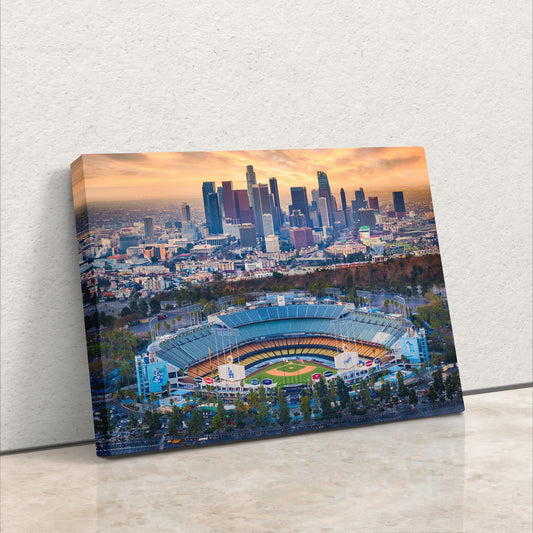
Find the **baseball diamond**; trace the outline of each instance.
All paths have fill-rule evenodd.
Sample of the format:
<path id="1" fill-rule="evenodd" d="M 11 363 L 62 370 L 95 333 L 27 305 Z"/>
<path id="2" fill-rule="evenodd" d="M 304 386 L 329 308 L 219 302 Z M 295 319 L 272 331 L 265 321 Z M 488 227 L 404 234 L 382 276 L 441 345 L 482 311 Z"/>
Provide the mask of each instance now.
<path id="1" fill-rule="evenodd" d="M 303 363 L 296 361 L 281 361 L 251 374 L 245 379 L 245 383 L 250 384 L 253 379 L 261 381 L 264 379 L 271 379 L 276 385 L 281 386 L 297 384 L 304 384 L 311 380 L 313 375 L 318 374 L 324 375 L 324 373 L 330 371 L 333 375 L 337 373 L 335 369 L 319 363 L 306 361 Z"/>

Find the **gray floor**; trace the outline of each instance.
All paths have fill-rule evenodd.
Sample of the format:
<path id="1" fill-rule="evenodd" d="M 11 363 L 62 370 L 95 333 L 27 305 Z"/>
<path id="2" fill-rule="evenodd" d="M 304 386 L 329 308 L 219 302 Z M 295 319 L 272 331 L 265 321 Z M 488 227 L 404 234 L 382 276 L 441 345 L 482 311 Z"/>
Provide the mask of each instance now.
<path id="1" fill-rule="evenodd" d="M 382 531 L 401 532 L 531 532 L 532 520 L 532 388 L 465 396 L 466 412 L 462 414 L 293 437 L 114 459 L 97 458 L 92 444 L 2 456 L 2 532 L 94 532 L 98 531 L 219 532 Z"/>

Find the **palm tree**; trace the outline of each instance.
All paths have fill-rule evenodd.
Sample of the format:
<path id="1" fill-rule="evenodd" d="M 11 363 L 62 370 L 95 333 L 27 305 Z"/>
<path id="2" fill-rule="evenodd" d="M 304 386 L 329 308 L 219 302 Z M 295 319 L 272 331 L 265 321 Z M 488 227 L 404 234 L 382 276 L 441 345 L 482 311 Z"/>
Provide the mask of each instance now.
<path id="1" fill-rule="evenodd" d="M 149 403 L 154 407 L 154 405 L 157 400 L 157 395 L 153 392 L 151 392 L 150 395 L 149 399 Z M 154 410 L 152 407 L 152 411 Z"/>

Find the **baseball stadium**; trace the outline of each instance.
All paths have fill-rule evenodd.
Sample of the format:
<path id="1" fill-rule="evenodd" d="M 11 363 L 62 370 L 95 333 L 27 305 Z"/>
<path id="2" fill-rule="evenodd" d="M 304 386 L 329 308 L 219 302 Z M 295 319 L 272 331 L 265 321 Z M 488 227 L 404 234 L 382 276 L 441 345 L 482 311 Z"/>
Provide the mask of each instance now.
<path id="1" fill-rule="evenodd" d="M 348 383 L 353 383 L 393 363 L 403 337 L 407 336 L 412 324 L 402 317 L 369 312 L 355 308 L 354 304 L 287 293 L 267 294 L 263 298 L 239 307 L 231 307 L 208 317 L 202 324 L 185 328 L 158 338 L 136 360 L 139 395 L 145 397 L 152 392 L 171 391 L 178 388 L 205 387 L 209 386 L 223 397 L 238 393 L 242 394 L 257 386 L 290 388 L 305 385 L 323 376 L 326 380 L 340 376 Z"/>

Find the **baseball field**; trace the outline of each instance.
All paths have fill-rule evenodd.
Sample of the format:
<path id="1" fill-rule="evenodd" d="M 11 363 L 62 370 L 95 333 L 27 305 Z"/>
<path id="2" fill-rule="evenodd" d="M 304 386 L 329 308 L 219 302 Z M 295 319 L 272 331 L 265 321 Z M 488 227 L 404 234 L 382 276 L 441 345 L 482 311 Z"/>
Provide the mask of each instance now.
<path id="1" fill-rule="evenodd" d="M 261 383 L 265 380 L 271 380 L 279 386 L 294 384 L 301 384 L 306 383 L 316 375 L 324 375 L 325 372 L 337 373 L 336 369 L 311 361 L 301 361 L 291 360 L 287 362 L 279 362 L 262 369 L 248 376 L 245 380 L 246 383 L 257 384 Z M 254 383 L 254 380 L 258 380 L 258 383 Z"/>

